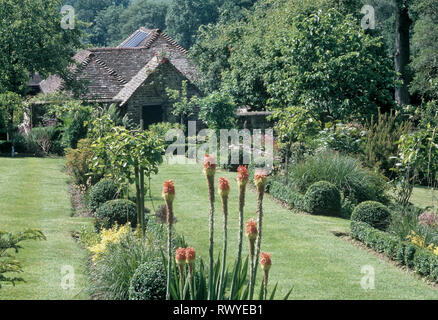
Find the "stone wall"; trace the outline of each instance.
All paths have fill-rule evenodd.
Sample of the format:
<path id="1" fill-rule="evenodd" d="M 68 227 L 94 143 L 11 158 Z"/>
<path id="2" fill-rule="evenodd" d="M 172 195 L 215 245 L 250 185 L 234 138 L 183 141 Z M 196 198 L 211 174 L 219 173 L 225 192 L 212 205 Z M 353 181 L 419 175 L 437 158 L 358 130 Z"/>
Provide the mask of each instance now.
<path id="1" fill-rule="evenodd" d="M 140 124 L 140 120 L 142 116 L 142 111 L 143 107 L 159 105 L 163 107 L 163 112 L 162 119 L 166 122 L 174 122 L 179 121 L 172 114 L 172 107 L 173 103 L 167 98 L 166 88 L 177 90 L 181 90 L 182 85 L 182 81 L 187 80 L 184 76 L 169 63 L 166 63 L 158 67 L 158 68 L 132 96 L 124 108 L 124 113 L 128 114 L 129 118 L 133 120 L 136 124 Z M 199 90 L 193 85 L 189 83 L 188 88 L 188 93 L 189 97 L 200 94 Z"/>

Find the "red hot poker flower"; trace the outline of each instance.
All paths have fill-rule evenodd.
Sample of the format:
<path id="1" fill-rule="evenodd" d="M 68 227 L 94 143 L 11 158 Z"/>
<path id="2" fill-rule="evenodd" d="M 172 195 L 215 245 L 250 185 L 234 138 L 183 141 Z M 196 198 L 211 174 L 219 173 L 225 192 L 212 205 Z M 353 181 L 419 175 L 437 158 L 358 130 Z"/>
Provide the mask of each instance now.
<path id="1" fill-rule="evenodd" d="M 229 180 L 226 178 L 221 177 L 219 180 L 218 187 L 220 196 L 225 197 L 227 197 L 229 194 L 230 193 Z"/>
<path id="2" fill-rule="evenodd" d="M 181 266 L 185 264 L 186 260 L 186 249 L 184 248 L 179 248 L 176 250 L 175 257 L 175 258 L 177 265 Z"/>
<path id="3" fill-rule="evenodd" d="M 258 169 L 255 173 L 254 181 L 258 190 L 262 189 L 266 186 L 267 178 L 267 174 L 265 170 Z"/>
<path id="4" fill-rule="evenodd" d="M 249 173 L 248 175 L 248 170 L 246 166 L 239 166 L 237 170 L 237 179 L 238 183 L 242 185 L 246 185 L 248 181 Z"/>
<path id="5" fill-rule="evenodd" d="M 261 254 L 260 263 L 263 271 L 268 272 L 272 266 L 271 255 L 270 253 L 266 253 L 262 252 Z"/>
<path id="6" fill-rule="evenodd" d="M 249 240 L 254 240 L 256 239 L 258 234 L 257 223 L 254 219 L 251 219 L 247 221 L 245 229 L 246 230 L 246 234 Z"/>
<path id="7" fill-rule="evenodd" d="M 189 247 L 185 249 L 186 263 L 190 265 L 192 265 L 195 261 L 196 257 L 196 253 L 194 248 L 191 248 Z"/>
<path id="8" fill-rule="evenodd" d="M 172 202 L 175 196 L 175 192 L 174 181 L 172 180 L 168 180 L 170 181 L 165 181 L 163 184 L 163 198 L 167 201 L 168 201 Z"/>
<path id="9" fill-rule="evenodd" d="M 216 161 L 214 157 L 210 155 L 206 154 L 204 158 L 204 173 L 208 176 L 212 176 L 215 174 L 216 166 Z"/>

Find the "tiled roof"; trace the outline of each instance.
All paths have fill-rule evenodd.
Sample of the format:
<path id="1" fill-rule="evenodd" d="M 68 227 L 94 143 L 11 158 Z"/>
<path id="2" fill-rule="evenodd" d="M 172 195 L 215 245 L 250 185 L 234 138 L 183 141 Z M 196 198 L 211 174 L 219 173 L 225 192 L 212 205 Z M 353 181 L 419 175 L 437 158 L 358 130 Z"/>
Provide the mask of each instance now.
<path id="1" fill-rule="evenodd" d="M 74 56 L 74 60 L 78 63 L 79 67 L 75 65 L 71 67 L 74 75 L 79 79 L 88 81 L 88 92 L 86 99 L 121 100 L 126 102 L 133 93 L 132 88 L 136 87 L 136 90 L 148 77 L 147 65 L 152 66 L 157 63 L 158 59 L 153 59 L 160 51 L 173 52 L 174 58 L 171 56 L 167 58 L 175 67 L 179 71 L 192 82 L 195 82 L 196 70 L 194 66 L 190 61 L 188 57 L 188 52 L 180 46 L 165 33 L 158 29 L 150 29 L 140 28 L 118 46 L 114 48 L 92 48 L 80 51 Z M 41 90 L 45 93 L 62 90 L 62 81 L 59 76 L 54 75 L 40 82 Z M 135 38 L 138 31 L 148 35 L 141 42 L 134 46 L 137 42 Z M 124 47 L 128 44 L 132 44 L 132 46 Z"/>

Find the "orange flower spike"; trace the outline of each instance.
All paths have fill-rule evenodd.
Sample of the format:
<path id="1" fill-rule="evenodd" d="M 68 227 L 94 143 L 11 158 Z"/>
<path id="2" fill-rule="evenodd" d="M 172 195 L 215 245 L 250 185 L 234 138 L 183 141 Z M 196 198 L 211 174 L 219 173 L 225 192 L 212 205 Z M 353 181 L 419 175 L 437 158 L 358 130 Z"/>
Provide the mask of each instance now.
<path id="1" fill-rule="evenodd" d="M 185 249 L 186 263 L 190 265 L 191 265 L 195 262 L 196 258 L 196 253 L 194 248 L 190 248 L 190 247 Z"/>
<path id="2" fill-rule="evenodd" d="M 262 252 L 261 255 L 260 261 L 261 267 L 263 271 L 268 272 L 272 266 L 271 255 L 270 253 L 266 253 Z"/>
<path id="3" fill-rule="evenodd" d="M 267 180 L 267 174 L 265 170 L 257 170 L 255 174 L 254 181 L 256 186 L 258 190 L 262 190 L 266 186 Z"/>
<path id="4" fill-rule="evenodd" d="M 181 266 L 185 264 L 186 260 L 186 249 L 184 248 L 178 248 L 176 251 L 175 255 L 175 259 L 178 266 Z"/>
<path id="5" fill-rule="evenodd" d="M 168 180 L 170 181 L 165 181 L 163 184 L 163 197 L 166 201 L 167 202 L 173 202 L 175 196 L 175 192 L 174 181 L 172 180 Z"/>
<path id="6" fill-rule="evenodd" d="M 245 166 L 239 166 L 237 170 L 237 181 L 239 184 L 240 185 L 246 185 L 248 181 L 249 176 L 247 167 Z"/>
<path id="7" fill-rule="evenodd" d="M 206 154 L 204 160 L 204 170 L 203 170 L 206 176 L 214 176 L 216 169 L 216 160 L 213 156 Z"/>
<path id="8" fill-rule="evenodd" d="M 247 221 L 245 229 L 246 230 L 246 234 L 249 240 L 254 240 L 256 239 L 258 234 L 257 223 L 254 219 L 251 219 Z"/>
<path id="9" fill-rule="evenodd" d="M 228 196 L 230 192 L 229 180 L 226 178 L 221 177 L 219 180 L 218 186 L 219 194 L 222 197 L 228 197 Z"/>

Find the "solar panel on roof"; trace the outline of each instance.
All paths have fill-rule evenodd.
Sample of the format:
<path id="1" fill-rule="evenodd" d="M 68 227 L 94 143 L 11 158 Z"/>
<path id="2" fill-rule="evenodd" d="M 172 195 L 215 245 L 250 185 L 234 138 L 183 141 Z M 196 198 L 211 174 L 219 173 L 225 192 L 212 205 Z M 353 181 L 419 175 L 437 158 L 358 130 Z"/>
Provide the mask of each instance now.
<path id="1" fill-rule="evenodd" d="M 125 48 L 131 48 L 138 47 L 149 35 L 149 33 L 144 32 L 140 30 L 136 32 L 133 37 L 126 42 L 122 47 Z"/>

